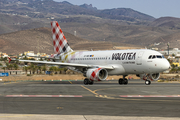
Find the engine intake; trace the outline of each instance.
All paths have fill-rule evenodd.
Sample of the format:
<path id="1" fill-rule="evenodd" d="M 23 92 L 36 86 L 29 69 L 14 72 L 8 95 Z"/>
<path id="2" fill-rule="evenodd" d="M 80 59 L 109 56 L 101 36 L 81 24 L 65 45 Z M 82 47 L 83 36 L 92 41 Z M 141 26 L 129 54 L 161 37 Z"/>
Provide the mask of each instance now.
<path id="1" fill-rule="evenodd" d="M 91 69 L 88 69 L 86 73 L 87 78 L 92 81 L 99 81 L 106 80 L 106 79 L 108 75 L 108 73 L 106 69 L 100 68 L 95 68 Z"/>
<path id="2" fill-rule="evenodd" d="M 150 79 L 151 80 L 157 81 L 159 79 L 160 75 L 160 73 L 155 73 L 151 74 L 139 74 L 135 76 L 139 77 L 144 80 Z"/>
<path id="3" fill-rule="evenodd" d="M 160 75 L 160 73 L 153 73 L 155 74 L 150 74 L 151 79 L 155 81 L 157 81 L 159 79 Z"/>

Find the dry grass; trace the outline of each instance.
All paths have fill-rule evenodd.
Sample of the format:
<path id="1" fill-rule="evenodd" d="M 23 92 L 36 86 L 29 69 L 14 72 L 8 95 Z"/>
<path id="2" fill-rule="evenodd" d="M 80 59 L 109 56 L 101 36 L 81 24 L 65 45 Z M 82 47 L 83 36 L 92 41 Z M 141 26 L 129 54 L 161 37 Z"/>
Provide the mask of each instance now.
<path id="1" fill-rule="evenodd" d="M 54 76 L 50 75 L 42 75 L 26 76 L 25 75 L 19 76 L 14 76 L 4 77 L 0 77 L 1 80 L 2 78 L 2 81 L 30 81 L 45 80 L 84 80 L 84 78 L 86 78 L 81 75 L 73 75 L 63 74 L 61 75 L 52 75 Z M 117 80 L 123 76 L 110 76 L 106 79 L 109 80 Z M 130 77 L 134 78 L 132 79 L 137 79 L 139 78 L 134 75 L 130 75 L 128 76 L 127 77 L 127 78 Z"/>

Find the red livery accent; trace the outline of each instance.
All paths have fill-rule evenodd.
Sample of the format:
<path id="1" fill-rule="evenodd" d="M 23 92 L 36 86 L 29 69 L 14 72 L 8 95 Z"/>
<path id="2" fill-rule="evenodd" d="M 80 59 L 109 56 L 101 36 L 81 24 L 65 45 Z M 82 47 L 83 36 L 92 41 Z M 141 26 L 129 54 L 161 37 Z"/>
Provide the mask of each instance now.
<path id="1" fill-rule="evenodd" d="M 73 51 L 70 47 L 61 29 L 58 23 L 56 22 L 58 21 L 53 21 L 52 23 L 51 21 L 52 34 L 54 35 L 52 36 L 53 38 L 54 51 L 56 55 L 57 54 L 69 52 Z"/>
<path id="2" fill-rule="evenodd" d="M 8 62 L 10 63 L 12 59 L 9 57 L 8 56 L 9 61 Z"/>
<path id="3" fill-rule="evenodd" d="M 97 74 L 98 70 L 102 68 L 98 68 L 96 69 L 92 72 L 92 73 L 90 77 L 90 80 L 95 81 L 93 80 L 98 80 L 99 82 L 99 80 L 96 74 Z"/>
<path id="4" fill-rule="evenodd" d="M 81 95 L 7 95 L 4 97 L 39 97 L 43 98 L 48 97 L 84 97 Z"/>

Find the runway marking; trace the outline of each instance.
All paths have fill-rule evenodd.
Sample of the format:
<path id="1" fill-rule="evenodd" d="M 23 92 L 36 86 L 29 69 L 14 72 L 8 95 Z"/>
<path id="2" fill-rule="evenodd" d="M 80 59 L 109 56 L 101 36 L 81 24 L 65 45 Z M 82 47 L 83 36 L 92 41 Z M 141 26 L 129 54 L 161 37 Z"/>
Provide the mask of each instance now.
<path id="1" fill-rule="evenodd" d="M 82 85 L 80 86 L 94 94 L 96 96 L 94 97 L 104 98 L 108 98 L 108 96 L 106 95 L 98 95 L 100 94 L 96 93 L 96 90 L 93 91 Z"/>
<path id="2" fill-rule="evenodd" d="M 13 117 L 20 117 L 31 116 L 35 116 L 33 115 L 13 115 L 11 116 L 0 116 L 0 118 L 4 118 Z"/>
<path id="3" fill-rule="evenodd" d="M 63 107 L 57 107 L 57 109 L 63 109 Z"/>
<path id="4" fill-rule="evenodd" d="M 43 97 L 41 98 L 45 97 L 43 98 L 48 97 L 84 97 L 81 95 L 7 95 L 4 97 Z"/>
<path id="5" fill-rule="evenodd" d="M 109 99 L 113 99 L 126 100 L 130 100 L 126 98 L 133 98 L 140 97 L 138 98 L 142 97 L 146 97 L 148 98 L 157 97 L 155 98 L 162 97 L 180 97 L 180 95 L 119 95 L 120 98 L 115 97 L 111 96 L 104 95 L 100 95 L 97 93 L 96 92 L 98 91 L 110 89 L 118 89 L 116 88 L 107 88 L 103 89 L 99 89 L 93 90 L 95 91 L 90 90 L 90 93 L 92 91 L 94 93 L 96 93 L 95 97 L 97 97 Z M 130 99 L 132 100 L 141 101 L 141 99 Z M 163 100 L 157 100 L 160 101 L 165 101 Z"/>
<path id="6" fill-rule="evenodd" d="M 72 82 L 70 80 L 69 82 L 72 84 Z"/>
<path id="7" fill-rule="evenodd" d="M 18 83 L 16 81 L 14 82 L 8 82 L 3 84 L 13 84 Z"/>
<path id="8" fill-rule="evenodd" d="M 96 95 L 99 95 L 94 91 L 93 91 L 82 85 L 80 86 L 87 90 Z"/>
<path id="9" fill-rule="evenodd" d="M 121 97 L 150 97 L 148 98 L 155 97 L 180 97 L 180 95 L 118 95 Z"/>

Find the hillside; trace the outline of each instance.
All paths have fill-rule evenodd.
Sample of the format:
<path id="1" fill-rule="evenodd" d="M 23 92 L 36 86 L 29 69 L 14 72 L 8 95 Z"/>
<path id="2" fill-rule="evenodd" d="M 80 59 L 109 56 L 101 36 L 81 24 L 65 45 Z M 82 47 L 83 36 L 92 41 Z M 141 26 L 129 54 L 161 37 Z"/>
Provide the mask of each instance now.
<path id="1" fill-rule="evenodd" d="M 48 28 L 38 28 L 36 29 L 26 30 L 0 35 L 0 50 L 9 54 L 17 54 L 22 53 L 25 51 L 35 51 L 36 54 L 38 51 L 38 44 L 39 46 L 39 52 L 44 53 L 42 52 L 50 54 L 54 53 L 53 48 L 52 41 L 52 37 L 51 30 Z M 134 45 L 129 45 L 117 43 L 96 41 L 92 41 L 80 38 L 66 32 L 64 32 L 65 35 L 70 45 L 73 50 L 89 50 L 93 49 L 94 50 L 113 49 L 113 46 L 132 46 Z"/>
<path id="2" fill-rule="evenodd" d="M 141 26 L 125 25 L 121 25 L 103 24 L 92 24 L 94 23 L 88 24 L 84 24 L 66 23 L 61 23 L 61 28 L 65 31 L 69 32 L 69 33 L 73 34 L 73 31 L 76 30 L 77 35 L 81 38 L 87 39 L 95 41 L 105 41 L 123 43 L 128 44 L 132 44 L 146 47 L 157 42 L 163 42 L 160 38 L 165 36 L 169 36 L 169 34 L 172 38 L 170 38 L 166 41 L 173 39 L 173 37 L 171 35 L 174 33 L 179 33 L 180 31 L 178 30 L 174 30 L 166 28 L 160 27 Z"/>
<path id="3" fill-rule="evenodd" d="M 180 18 L 168 17 L 163 17 L 159 18 L 155 20 L 151 23 L 150 22 L 149 26 L 158 27 L 166 27 L 172 29 L 180 29 Z"/>
<path id="4" fill-rule="evenodd" d="M 76 49 L 82 49 L 87 48 L 88 50 L 93 49 L 112 49 L 113 46 L 123 46 L 128 44 L 128 46 L 134 45 L 135 46 L 152 47 L 156 47 L 160 48 L 165 49 L 167 42 L 170 42 L 171 47 L 178 47 L 179 49 L 180 43 L 176 41 L 180 39 L 179 35 L 180 31 L 180 19 L 171 17 L 164 17 L 156 19 L 151 16 L 145 14 L 134 10 L 129 8 L 119 8 L 111 9 L 99 10 L 91 5 L 85 4 L 78 6 L 79 5 L 74 5 L 65 1 L 63 2 L 55 2 L 52 0 L 0 0 L 0 38 L 4 45 L 4 47 L 1 43 L 1 49 L 10 52 L 6 46 L 6 44 L 10 43 L 11 48 L 18 49 L 23 49 L 18 51 L 27 50 L 29 44 L 31 45 L 30 48 L 35 51 L 37 50 L 37 41 L 33 41 L 32 45 L 29 41 L 34 40 L 41 39 L 41 41 L 45 40 L 47 42 L 42 44 L 41 50 L 47 49 L 48 53 L 52 53 L 52 48 L 49 48 L 47 44 L 51 45 L 50 21 L 58 21 L 61 27 L 67 36 L 69 43 L 76 39 L 74 37 L 68 38 L 70 36 L 76 31 L 78 39 L 84 42 L 79 42 L 78 44 L 74 43 L 70 44 Z M 49 29 L 49 32 L 40 32 L 40 29 Z M 153 43 L 161 43 L 159 46 L 154 46 Z M 14 47 L 19 45 L 21 42 L 22 48 Z M 46 36 L 45 38 L 40 36 Z M 25 38 L 28 41 L 24 41 Z M 83 41 L 89 41 L 87 43 Z M 12 42 L 14 44 L 11 46 Z"/>
<path id="5" fill-rule="evenodd" d="M 180 31 L 180 30 L 176 29 L 175 30 L 164 27 L 137 26 L 135 24 L 134 26 L 130 25 L 119 25 L 105 24 L 91 23 L 87 24 L 81 23 L 74 23 L 68 22 L 70 23 L 59 22 L 63 31 L 64 31 L 65 35 L 71 46 L 74 50 L 89 50 L 93 49 L 94 50 L 113 49 L 113 46 L 127 46 L 158 47 L 164 49 L 167 47 L 167 42 L 170 42 L 171 47 L 175 47 L 179 48 L 180 44 L 180 43 L 176 41 L 180 39 L 179 35 Z M 37 52 L 38 48 L 38 39 L 40 42 L 39 51 L 49 53 L 47 54 L 53 53 L 52 43 L 51 32 L 50 28 L 36 28 L 34 29 L 26 30 L 0 35 L 1 43 L 0 48 L 1 46 L 0 51 L 6 52 L 10 54 L 14 54 L 21 53 L 24 51 L 34 50 L 33 51 Z M 153 46 L 154 43 L 158 43 L 160 42 L 162 43 L 158 46 Z M 33 27 L 31 26 L 37 27 L 31 23 L 27 25 Z M 75 31 L 76 31 L 77 37 L 73 36 L 74 32 Z M 49 23 L 48 23 L 47 27 L 50 27 Z M 37 26 L 40 25 L 37 21 Z"/>
<path id="6" fill-rule="evenodd" d="M 47 27 L 47 25 L 44 20 L 42 20 L 32 19 L 32 18 L 20 15 L 16 15 L 4 14 L 0 13 L 0 34 L 9 33 L 17 31 L 30 29 L 34 28 Z M 50 23 L 50 21 L 47 22 Z M 49 27 L 49 24 L 48 25 Z"/>

